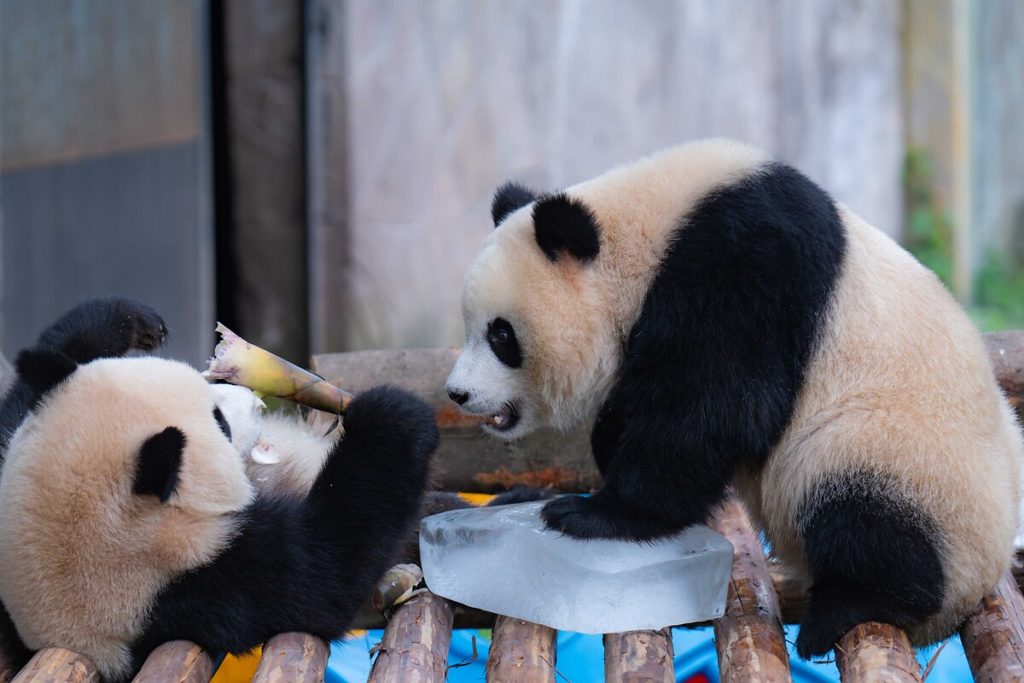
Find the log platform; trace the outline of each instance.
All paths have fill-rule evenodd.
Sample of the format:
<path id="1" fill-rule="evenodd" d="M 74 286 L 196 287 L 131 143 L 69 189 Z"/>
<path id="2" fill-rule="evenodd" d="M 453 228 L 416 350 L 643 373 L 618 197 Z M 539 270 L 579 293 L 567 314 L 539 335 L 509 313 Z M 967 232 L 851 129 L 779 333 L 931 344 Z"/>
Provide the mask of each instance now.
<path id="1" fill-rule="evenodd" d="M 386 381 L 410 389 L 437 406 L 437 420 L 442 433 L 440 484 L 450 490 L 489 492 L 517 484 L 546 485 L 569 491 L 586 491 L 601 484 L 589 455 L 587 434 L 580 432 L 566 438 L 543 432 L 510 447 L 482 438 L 478 427 L 451 408 L 443 391 L 444 379 L 457 355 L 455 350 L 360 352 L 313 357 L 313 369 L 354 393 Z M 452 628 L 494 628 L 487 668 L 488 681 L 558 681 L 555 630 L 457 605 L 425 591 L 387 613 L 364 610 L 354 628 L 386 628 L 368 681 L 441 683 L 447 676 L 447 658 Z M 740 503 L 730 499 L 715 520 L 715 526 L 733 543 L 735 553 L 725 615 L 713 623 L 721 680 L 730 683 L 791 681 L 788 653 L 781 626 L 799 619 L 805 598 L 803 587 L 790 581 L 763 555 L 762 547 Z M 1024 596 L 1021 592 L 1022 569 L 1007 574 L 959 631 L 975 681 L 1024 683 Z M 925 675 L 905 634 L 889 624 L 869 623 L 856 626 L 839 641 L 835 658 L 843 680 L 849 683 L 922 681 Z M 666 630 L 604 635 L 606 681 L 674 681 L 671 632 Z M 254 682 L 323 681 L 329 645 L 308 634 L 288 633 L 271 638 L 264 646 Z M 22 671 L 15 673 L 0 660 L 0 683 L 98 683 L 99 675 L 89 659 L 65 649 L 40 650 Z M 215 668 L 211 656 L 192 643 L 166 643 L 151 654 L 135 681 L 208 682 Z M 1019 415 L 1024 417 L 1024 331 L 985 335 L 997 377 Z"/>

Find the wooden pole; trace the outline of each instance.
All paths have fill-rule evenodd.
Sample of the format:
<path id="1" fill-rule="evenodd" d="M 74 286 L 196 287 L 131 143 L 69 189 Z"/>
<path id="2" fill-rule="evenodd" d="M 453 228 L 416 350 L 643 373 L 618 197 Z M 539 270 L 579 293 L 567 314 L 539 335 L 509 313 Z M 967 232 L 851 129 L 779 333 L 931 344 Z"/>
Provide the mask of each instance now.
<path id="1" fill-rule="evenodd" d="M 87 658 L 71 651 L 57 648 L 48 648 L 37 652 L 22 671 L 13 679 L 12 683 L 24 683 L 45 681 L 45 683 L 99 683 L 100 675 L 94 664 Z"/>
<path id="2" fill-rule="evenodd" d="M 502 683 L 555 683 L 556 648 L 557 631 L 548 627 L 505 616 L 498 616 L 494 627 L 486 669 L 486 680 Z"/>
<path id="3" fill-rule="evenodd" d="M 975 680 L 981 682 L 1024 682 L 1024 600 L 1015 579 L 1008 573 L 1001 580 L 993 594 L 984 599 L 975 614 L 966 621 L 960 632 L 962 642 Z"/>
<path id="4" fill-rule="evenodd" d="M 670 628 L 657 631 L 647 630 L 608 634 L 604 635 L 605 683 L 674 683 L 674 654 Z"/>
<path id="5" fill-rule="evenodd" d="M 716 518 L 715 527 L 734 545 L 734 556 L 725 614 L 714 622 L 715 643 L 718 653 L 720 676 L 723 683 L 744 683 L 750 681 L 790 681 L 791 677 L 778 597 L 759 540 L 752 529 L 745 510 L 736 499 L 728 501 Z"/>
<path id="6" fill-rule="evenodd" d="M 438 488 L 451 491 L 496 491 L 520 484 L 551 487 L 564 491 L 590 491 L 601 487 L 601 478 L 591 457 L 589 434 L 586 429 L 576 429 L 565 436 L 553 430 L 540 430 L 510 445 L 483 435 L 479 420 L 466 417 L 444 391 L 445 380 L 458 356 L 458 349 L 424 349 L 418 350 L 368 351 L 315 355 L 312 360 L 313 369 L 329 381 L 356 394 L 378 383 L 391 383 L 415 393 L 434 407 L 442 439 L 435 458 Z M 1001 386 L 1024 415 L 1024 330 L 984 335 Z"/>
<path id="7" fill-rule="evenodd" d="M 382 641 L 377 647 L 378 653 L 367 683 L 442 683 L 446 680 L 448 655 L 453 619 L 451 605 L 444 599 L 427 591 L 412 598 L 396 610 L 384 633 Z"/>
<path id="8" fill-rule="evenodd" d="M 905 633 L 892 625 L 874 622 L 857 625 L 841 638 L 836 648 L 836 661 L 843 683 L 913 683 L 921 681 L 920 668 L 913 649 Z"/>
<path id="9" fill-rule="evenodd" d="M 263 648 L 261 658 L 251 683 L 321 683 L 324 679 L 329 653 L 329 646 L 321 639 L 306 633 L 292 632 L 277 635 L 266 642 Z"/>
<path id="10" fill-rule="evenodd" d="M 158 646 L 148 657 L 139 673 L 134 679 L 134 683 L 208 683 L 214 672 L 214 665 L 209 655 L 196 644 L 186 641 L 172 641 Z"/>

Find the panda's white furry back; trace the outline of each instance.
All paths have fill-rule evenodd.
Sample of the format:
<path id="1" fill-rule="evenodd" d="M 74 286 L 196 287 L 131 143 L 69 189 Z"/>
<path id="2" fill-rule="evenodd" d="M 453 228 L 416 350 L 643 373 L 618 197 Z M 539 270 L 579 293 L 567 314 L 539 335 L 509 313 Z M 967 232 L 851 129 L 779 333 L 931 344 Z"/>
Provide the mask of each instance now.
<path id="1" fill-rule="evenodd" d="M 495 416 L 491 432 L 514 439 L 545 423 L 563 427 L 594 418 L 592 447 L 606 486 L 591 498 L 567 497 L 550 502 L 544 512 L 548 525 L 578 537 L 650 538 L 706 520 L 732 484 L 763 527 L 776 553 L 813 582 L 797 648 L 805 656 L 824 653 L 854 624 L 872 620 L 897 624 L 921 644 L 948 635 L 1010 566 L 1024 445 L 1013 415 L 996 385 L 980 336 L 938 279 L 880 231 L 864 222 L 799 173 L 750 146 L 710 139 L 674 148 L 554 194 L 540 194 L 511 183 L 497 191 L 492 212 L 496 227 L 467 274 L 463 293 L 466 345 L 448 381 L 449 394 L 467 410 Z"/>

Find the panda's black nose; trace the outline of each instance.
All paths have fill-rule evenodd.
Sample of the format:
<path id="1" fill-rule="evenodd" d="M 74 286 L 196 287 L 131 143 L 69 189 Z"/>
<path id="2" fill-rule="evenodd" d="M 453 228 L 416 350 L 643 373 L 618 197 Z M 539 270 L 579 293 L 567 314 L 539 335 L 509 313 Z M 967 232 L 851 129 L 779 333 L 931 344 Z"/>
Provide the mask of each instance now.
<path id="1" fill-rule="evenodd" d="M 448 393 L 449 397 L 455 402 L 461 406 L 467 402 L 469 398 L 469 394 L 465 392 L 461 392 L 453 390 L 449 390 Z"/>

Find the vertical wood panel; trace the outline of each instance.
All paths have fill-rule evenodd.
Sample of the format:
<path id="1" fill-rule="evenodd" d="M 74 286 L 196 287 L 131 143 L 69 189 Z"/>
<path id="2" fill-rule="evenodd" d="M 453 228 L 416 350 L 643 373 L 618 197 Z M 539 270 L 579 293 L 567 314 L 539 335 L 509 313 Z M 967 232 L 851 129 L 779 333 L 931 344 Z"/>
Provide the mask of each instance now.
<path id="1" fill-rule="evenodd" d="M 309 0 L 317 10 L 310 31 L 310 162 L 313 280 L 317 348 L 344 349 L 447 346 L 462 342 L 458 292 L 465 269 L 492 228 L 487 207 L 497 184 L 511 177 L 550 191 L 659 148 L 702 136 L 731 135 L 769 148 L 799 166 L 840 199 L 890 233 L 897 233 L 901 219 L 900 181 L 902 150 L 899 84 L 899 4 L 893 0 L 786 0 L 777 4 L 722 0 L 623 2 L 612 0 L 487 3 L 468 0 L 426 4 L 410 0 L 367 1 Z"/>

